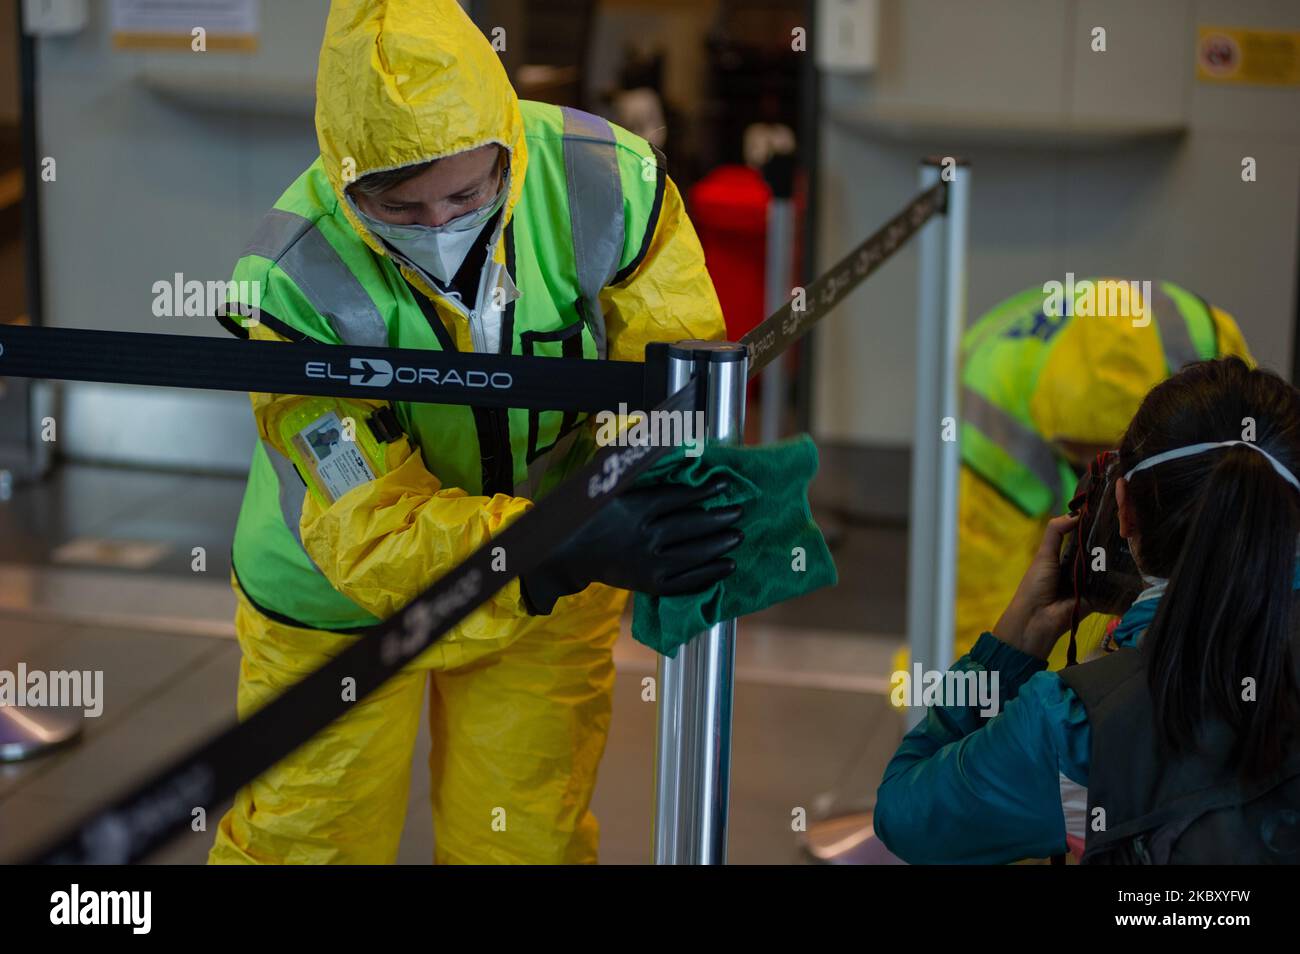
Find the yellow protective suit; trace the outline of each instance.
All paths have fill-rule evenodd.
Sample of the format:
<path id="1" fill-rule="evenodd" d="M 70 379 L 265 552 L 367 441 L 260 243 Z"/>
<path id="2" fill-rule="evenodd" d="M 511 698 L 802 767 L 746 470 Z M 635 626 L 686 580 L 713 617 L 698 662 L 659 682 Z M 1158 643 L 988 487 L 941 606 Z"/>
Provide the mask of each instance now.
<path id="1" fill-rule="evenodd" d="M 387 863 L 395 857 L 404 819 L 413 749 L 425 684 L 430 692 L 432 807 L 438 863 L 589 863 L 597 860 L 598 825 L 588 807 L 609 725 L 614 674 L 612 650 L 627 593 L 597 584 L 559 602 L 550 617 L 529 617 L 513 581 L 394 679 L 241 792 L 219 826 L 211 863 Z M 487 40 L 452 0 L 334 0 L 328 19 L 317 81 L 317 130 L 325 167 L 337 194 L 355 177 L 497 142 L 511 144 L 511 187 L 504 214 L 508 218 L 518 200 L 528 161 L 516 95 Z M 300 525 L 303 546 L 333 586 L 379 618 L 391 614 L 532 506 L 522 498 L 473 496 L 440 484 L 407 438 L 386 445 L 386 472 L 325 507 L 306 494 Z M 676 188 L 669 179 L 648 253 L 630 277 L 602 292 L 611 359 L 641 360 L 647 342 L 722 338 L 726 331 L 700 246 Z M 243 652 L 237 705 L 242 718 L 350 644 L 355 637 L 284 625 L 259 613 L 237 589 L 236 627 Z M 261 436 L 285 452 L 276 422 L 302 397 L 254 393 L 253 408 Z M 467 321 L 452 308 L 437 309 L 462 350 L 473 350 Z M 353 226 L 377 255 L 385 250 L 347 211 Z M 416 274 L 404 270 L 408 279 L 441 302 Z M 269 340 L 277 335 L 259 325 L 252 336 Z"/>
<path id="2" fill-rule="evenodd" d="M 1146 393 L 1168 375 L 1156 321 L 1144 326 L 1093 318 L 1076 318 L 1063 326 L 1030 403 L 1035 430 L 1050 440 L 1115 448 Z M 991 629 L 1007 605 L 1039 545 L 1051 514 L 1033 519 L 965 465 L 961 468 L 958 525 L 958 563 L 955 656 L 966 654 L 982 632 Z M 1228 313 L 1211 306 L 1221 354 L 1252 359 L 1236 323 Z M 1096 615 L 1086 618 L 1078 632 L 1078 657 L 1081 661 L 1099 650 L 1110 617 Z M 1061 639 L 1048 661 L 1050 669 L 1064 668 L 1068 640 Z"/>
<path id="3" fill-rule="evenodd" d="M 1156 321 L 1144 326 L 1093 318 L 1076 318 L 1062 328 L 1029 404 L 1036 431 L 1048 439 L 1115 448 L 1146 393 L 1168 375 Z M 955 619 L 954 658 L 967 654 L 981 633 L 992 629 L 1009 602 L 1040 543 L 1052 514 L 1037 518 L 1028 515 L 965 464 L 960 470 L 958 514 L 958 568 Z M 1221 356 L 1232 354 L 1254 363 L 1234 319 L 1221 309 L 1211 306 Z M 1093 614 L 1082 621 L 1077 636 L 1077 653 L 1081 661 L 1099 652 L 1111 617 Z M 1049 669 L 1058 670 L 1066 665 L 1068 640 L 1061 639 L 1048 659 Z M 910 655 L 906 646 L 897 652 L 892 663 L 897 671 L 909 669 Z"/>

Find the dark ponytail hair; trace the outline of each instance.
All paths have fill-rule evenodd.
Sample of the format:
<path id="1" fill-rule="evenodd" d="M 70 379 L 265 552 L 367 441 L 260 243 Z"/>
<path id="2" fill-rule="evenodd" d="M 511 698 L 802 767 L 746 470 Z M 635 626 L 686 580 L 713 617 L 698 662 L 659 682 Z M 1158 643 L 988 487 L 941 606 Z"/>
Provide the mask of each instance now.
<path id="1" fill-rule="evenodd" d="M 1143 643 L 1159 736 L 1175 753 L 1195 749 L 1199 732 L 1209 717 L 1218 716 L 1234 730 L 1237 739 L 1231 761 L 1243 776 L 1259 776 L 1277 767 L 1298 715 L 1297 679 L 1292 638 L 1295 569 L 1300 528 L 1300 494 L 1257 451 L 1239 445 L 1163 462 L 1134 475 L 1128 486 L 1139 533 L 1137 556 L 1144 574 L 1170 580 Z M 1291 471 L 1300 474 L 1300 392 L 1272 373 L 1251 368 L 1234 357 L 1193 364 L 1154 388 L 1144 400 L 1120 444 L 1120 468 L 1123 473 L 1156 454 L 1195 443 L 1251 439 L 1270 454 Z M 1245 679 L 1254 679 L 1255 700 L 1243 701 Z"/>

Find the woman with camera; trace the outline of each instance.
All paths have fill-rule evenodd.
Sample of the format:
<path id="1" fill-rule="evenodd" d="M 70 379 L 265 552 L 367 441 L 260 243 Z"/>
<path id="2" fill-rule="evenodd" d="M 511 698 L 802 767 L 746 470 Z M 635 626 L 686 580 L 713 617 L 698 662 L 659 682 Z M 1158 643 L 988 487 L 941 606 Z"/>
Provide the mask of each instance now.
<path id="1" fill-rule="evenodd" d="M 1085 507 L 1082 516 L 1056 517 L 1004 614 L 952 670 L 984 676 L 999 693 L 998 714 L 984 717 L 979 703 L 930 706 L 923 721 L 905 737 L 883 775 L 874 816 L 876 833 L 893 853 L 912 863 L 999 863 L 1071 852 L 1095 863 L 1300 863 L 1300 649 L 1294 636 L 1300 492 L 1300 391 L 1234 357 L 1193 364 L 1151 390 L 1130 424 L 1100 492 L 1114 494 L 1114 507 Z M 1045 671 L 1045 660 L 1079 608 L 1087 612 L 1089 592 L 1061 592 L 1061 542 L 1094 514 L 1112 512 L 1145 584 L 1111 636 L 1115 652 L 1058 673 Z M 1104 577 L 1104 547 L 1082 553 Z"/>

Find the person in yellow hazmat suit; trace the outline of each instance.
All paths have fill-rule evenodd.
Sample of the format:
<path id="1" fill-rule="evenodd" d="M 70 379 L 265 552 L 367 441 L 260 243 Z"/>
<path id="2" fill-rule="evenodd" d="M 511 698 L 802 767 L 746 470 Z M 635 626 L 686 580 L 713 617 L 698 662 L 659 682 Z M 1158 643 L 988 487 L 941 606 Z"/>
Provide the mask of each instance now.
<path id="1" fill-rule="evenodd" d="M 1097 452 L 1114 448 L 1147 391 L 1190 362 L 1233 354 L 1254 363 L 1233 317 L 1190 291 L 1167 281 L 1096 278 L 1076 281 L 1072 278 L 1027 289 L 992 307 L 966 331 L 961 346 L 961 464 L 959 487 L 954 658 L 960 658 L 999 617 L 1040 544 L 1049 519 L 1066 511 L 1078 478 Z M 1078 632 L 1078 660 L 1099 653 L 1110 617 L 1086 616 Z M 1048 660 L 1051 669 L 1064 668 L 1068 641 L 1061 640 Z M 896 671 L 910 667 L 906 647 L 894 657 Z"/>
<path id="2" fill-rule="evenodd" d="M 955 656 L 960 658 L 997 619 L 1039 546 L 1048 520 L 1066 511 L 1078 478 L 1099 451 L 1114 448 L 1147 391 L 1190 362 L 1231 354 L 1252 360 L 1234 318 L 1192 292 L 1164 280 L 1072 279 L 1026 290 L 994 307 L 969 328 L 962 342 L 962 409 Z M 1083 660 L 1099 651 L 1107 618 L 1093 615 L 1079 630 L 1078 659 Z M 1063 639 L 1048 662 L 1054 670 L 1064 667 L 1066 644 Z"/>
<path id="3" fill-rule="evenodd" d="M 723 338 L 725 326 L 696 235 L 660 156 L 643 139 L 585 112 L 518 99 L 492 46 L 454 0 L 334 0 L 318 64 L 316 122 L 321 155 L 284 193 L 256 229 L 236 267 L 231 290 L 259 287 L 259 302 L 230 300 L 221 319 L 227 331 L 256 340 L 639 361 L 648 342 Z M 432 810 L 438 863 L 589 863 L 597 860 L 598 825 L 588 808 L 610 721 L 614 642 L 628 587 L 663 594 L 700 590 L 734 570 L 738 509 L 699 506 L 718 486 L 697 490 L 665 486 L 629 491 L 555 550 L 545 567 L 504 589 L 349 713 L 241 791 L 217 828 L 212 863 L 388 863 L 396 856 L 405 813 L 412 755 L 426 687 L 431 734 Z M 253 393 L 258 441 L 232 550 L 237 630 L 242 650 L 237 706 L 243 718 L 400 608 L 582 466 L 595 450 L 593 423 L 576 414 Z"/>

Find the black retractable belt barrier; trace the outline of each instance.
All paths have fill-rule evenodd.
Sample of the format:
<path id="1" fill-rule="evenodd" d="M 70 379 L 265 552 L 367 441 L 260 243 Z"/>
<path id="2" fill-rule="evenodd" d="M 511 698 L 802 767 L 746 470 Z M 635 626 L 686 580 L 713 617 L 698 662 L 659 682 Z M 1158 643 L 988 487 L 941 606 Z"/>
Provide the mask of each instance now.
<path id="1" fill-rule="evenodd" d="M 356 643 L 246 719 L 160 771 L 107 808 L 94 813 L 58 841 L 29 860 L 33 863 L 118 864 L 136 861 L 190 824 L 195 807 L 211 807 L 294 751 L 356 704 L 343 699 L 343 679 L 355 679 L 355 699 L 365 698 L 511 580 L 536 568 L 554 547 L 605 506 L 639 475 L 672 447 L 605 447 L 587 466 L 387 620 L 373 628 Z M 684 411 L 696 405 L 696 379 L 659 406 L 658 410 Z M 493 569 L 499 561 L 498 547 L 505 553 L 506 570 Z"/>
<path id="2" fill-rule="evenodd" d="M 0 325 L 0 376 L 61 379 L 189 388 L 362 398 L 552 411 L 590 411 L 645 406 L 645 369 L 639 362 L 586 360 L 579 358 L 540 358 L 417 349 L 361 348 L 304 341 L 290 343 L 189 336 Z"/>
<path id="3" fill-rule="evenodd" d="M 946 209 L 947 182 L 940 182 L 917 196 L 899 213 L 845 256 L 830 269 L 818 277 L 804 290 L 802 300 L 793 298 L 744 336 L 740 342 L 749 348 L 749 377 L 753 377 L 830 311 L 854 288 L 871 274 L 934 215 Z"/>
<path id="4" fill-rule="evenodd" d="M 415 349 L 361 348 L 304 341 L 277 348 L 282 343 L 190 336 L 0 325 L 0 376 L 74 380 L 204 389 L 350 397 L 535 410 L 580 411 L 646 407 L 658 375 L 638 362 L 594 361 L 577 358 L 538 358 Z M 945 205 L 946 183 L 941 182 L 914 198 L 907 207 L 742 339 L 749 349 L 751 378 L 827 313 Z"/>
<path id="5" fill-rule="evenodd" d="M 362 700 L 509 582 L 537 567 L 555 544 L 567 538 L 672 448 L 662 447 L 604 447 L 587 466 L 387 620 L 371 629 L 354 645 L 294 685 L 243 722 L 223 732 L 89 817 L 30 859 L 29 863 L 127 863 L 140 860 L 190 823 L 194 809 L 211 807 L 293 752 L 356 704 L 343 701 L 342 679 L 355 679 L 356 699 Z M 497 407 L 532 407 L 549 410 L 589 410 L 656 405 L 655 411 L 687 411 L 701 406 L 703 384 L 699 378 L 664 400 L 668 345 L 649 345 L 645 364 L 556 358 L 528 358 L 396 349 L 358 349 L 302 342 L 287 346 L 213 338 L 0 326 L 0 375 L 218 389 L 378 398 Z M 936 213 L 945 209 L 946 183 L 942 182 L 915 197 L 902 211 L 807 287 L 802 304 L 794 298 L 741 339 L 749 350 L 751 376 L 812 327 Z M 471 372 L 512 374 L 512 388 L 464 387 L 465 375 Z M 448 386 L 446 374 L 419 380 L 420 369 L 457 372 L 459 382 Z M 408 385 L 399 379 L 398 369 L 415 369 L 417 379 Z M 493 569 L 497 547 L 506 553 L 506 570 Z M 370 382 L 392 372 L 382 386 Z"/>

